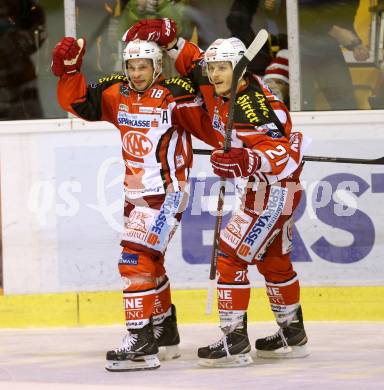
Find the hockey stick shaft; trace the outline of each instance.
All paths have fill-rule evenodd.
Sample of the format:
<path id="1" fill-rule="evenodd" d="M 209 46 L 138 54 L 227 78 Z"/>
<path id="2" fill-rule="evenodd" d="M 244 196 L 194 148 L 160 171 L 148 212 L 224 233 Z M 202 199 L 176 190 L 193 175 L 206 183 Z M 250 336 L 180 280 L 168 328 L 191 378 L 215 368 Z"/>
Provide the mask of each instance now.
<path id="1" fill-rule="evenodd" d="M 318 162 L 339 163 L 357 164 L 374 165 L 380 165 L 384 164 L 384 157 L 379 158 L 375 159 L 368 159 L 346 158 L 338 157 L 316 156 L 303 156 L 303 160 L 306 161 Z"/>
<path id="2" fill-rule="evenodd" d="M 227 123 L 225 128 L 224 151 L 226 152 L 230 149 L 235 105 L 235 98 L 239 81 L 241 78 L 246 67 L 252 60 L 265 44 L 268 38 L 268 32 L 262 28 L 259 32 L 240 60 L 236 65 L 233 71 L 230 93 L 230 98 Z M 214 282 L 216 278 L 216 274 L 218 253 L 218 246 L 222 222 L 225 193 L 225 178 L 220 178 L 220 185 L 217 208 L 217 213 L 215 226 L 210 268 L 210 273 L 209 278 L 211 282 L 208 293 L 206 312 L 207 314 L 211 313 L 212 309 Z"/>
<path id="3" fill-rule="evenodd" d="M 310 156 L 304 155 L 303 158 L 304 161 L 318 162 L 335 163 L 361 164 L 370 165 L 384 165 L 384 156 L 376 159 L 368 159 L 346 158 L 340 157 L 318 156 Z M 193 153 L 199 155 L 210 155 L 212 150 L 203 149 L 193 149 Z"/>

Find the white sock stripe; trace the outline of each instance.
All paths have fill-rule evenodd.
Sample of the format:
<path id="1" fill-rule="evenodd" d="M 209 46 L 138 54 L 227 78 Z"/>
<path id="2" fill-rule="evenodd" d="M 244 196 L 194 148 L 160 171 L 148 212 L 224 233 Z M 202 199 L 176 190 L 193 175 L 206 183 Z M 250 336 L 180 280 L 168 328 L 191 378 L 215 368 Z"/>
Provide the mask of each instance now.
<path id="1" fill-rule="evenodd" d="M 124 298 L 129 298 L 134 297 L 145 296 L 158 293 L 157 292 L 156 289 L 152 289 L 150 290 L 138 292 L 132 291 L 134 292 L 124 292 L 123 295 Z"/>
<path id="2" fill-rule="evenodd" d="M 287 286 L 292 284 L 299 280 L 297 274 L 295 277 L 286 282 L 279 283 L 265 282 L 266 286 L 278 287 Z"/>
<path id="3" fill-rule="evenodd" d="M 156 291 L 158 294 L 162 292 L 170 286 L 169 278 L 164 285 L 163 284 L 160 288 L 156 288 Z"/>
<path id="4" fill-rule="evenodd" d="M 217 284 L 217 289 L 221 288 L 222 289 L 245 289 L 250 288 L 250 283 L 246 284 L 239 285 L 235 284 L 231 284 L 229 285 L 223 284 Z"/>

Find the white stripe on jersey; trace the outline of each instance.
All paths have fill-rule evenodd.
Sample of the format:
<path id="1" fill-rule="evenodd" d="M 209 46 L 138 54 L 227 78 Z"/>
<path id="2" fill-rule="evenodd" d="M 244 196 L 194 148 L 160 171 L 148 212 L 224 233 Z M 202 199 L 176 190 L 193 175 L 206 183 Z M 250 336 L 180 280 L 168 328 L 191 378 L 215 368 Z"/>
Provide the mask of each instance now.
<path id="1" fill-rule="evenodd" d="M 278 118 L 280 122 L 284 125 L 287 121 L 287 115 L 285 111 L 277 109 L 274 110 L 274 111 Z"/>
<path id="2" fill-rule="evenodd" d="M 182 135 L 182 139 L 183 149 L 186 155 L 188 156 L 188 152 L 187 139 L 187 135 L 185 131 L 183 131 Z"/>
<path id="3" fill-rule="evenodd" d="M 236 134 L 241 136 L 256 135 L 263 135 L 265 134 L 259 131 L 240 131 L 236 130 Z M 268 130 L 264 131 L 267 132 L 267 131 Z"/>
<path id="4" fill-rule="evenodd" d="M 267 282 L 266 280 L 266 285 L 274 287 L 281 287 L 290 285 L 296 282 L 298 279 L 297 275 L 291 279 L 290 280 L 286 282 L 277 283 Z"/>
<path id="5" fill-rule="evenodd" d="M 178 105 L 177 108 L 190 107 L 198 107 L 202 106 L 202 104 L 195 102 L 190 102 L 188 103 L 183 103 Z"/>
<path id="6" fill-rule="evenodd" d="M 167 159 L 168 165 L 170 169 L 169 173 L 174 187 L 175 191 L 179 188 L 179 184 L 176 175 L 175 156 L 176 152 L 175 152 L 177 144 L 179 140 L 179 135 L 177 131 L 175 130 L 172 135 L 171 140 L 170 138 L 167 154 Z"/>

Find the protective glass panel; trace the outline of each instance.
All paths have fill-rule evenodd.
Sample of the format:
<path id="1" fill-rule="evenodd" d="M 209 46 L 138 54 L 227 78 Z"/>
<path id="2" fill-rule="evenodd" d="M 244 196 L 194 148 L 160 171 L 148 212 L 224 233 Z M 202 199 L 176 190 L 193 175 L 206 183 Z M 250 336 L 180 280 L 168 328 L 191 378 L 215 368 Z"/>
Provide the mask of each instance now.
<path id="1" fill-rule="evenodd" d="M 263 49 L 248 68 L 261 76 L 278 50 L 287 48 L 285 1 L 273 1 L 213 0 L 206 2 L 187 0 L 76 0 L 77 16 L 77 35 L 87 37 L 87 51 L 83 68 L 88 80 L 95 80 L 111 72 L 121 72 L 122 63 L 121 54 L 123 47 L 121 39 L 125 31 L 135 23 L 142 19 L 167 17 L 176 20 L 178 35 L 197 43 L 203 50 L 217 38 L 235 36 L 243 40 L 247 47 L 251 42 L 260 28 L 267 28 L 272 34 L 271 41 Z M 174 69 L 168 57 L 164 55 L 164 73 L 167 78 L 176 74 Z"/>
<path id="2" fill-rule="evenodd" d="M 383 58 L 383 10 L 384 2 L 375 0 L 298 0 L 299 12 L 301 83 L 302 110 L 346 110 L 384 108 L 384 85 L 381 67 Z"/>
<path id="3" fill-rule="evenodd" d="M 122 72 L 122 57 L 123 43 L 121 39 L 125 31 L 135 23 L 142 19 L 167 17 L 176 20 L 179 35 L 190 39 L 194 33 L 193 15 L 195 11 L 190 5 L 188 0 L 171 1 L 159 0 L 87 0 L 76 0 L 76 6 L 78 22 L 77 27 L 77 35 L 87 37 L 87 53 L 84 60 L 83 70 L 89 80 L 94 81 L 108 74 L 115 72 Z M 167 56 L 164 56 L 164 74 L 168 77 L 176 74 L 175 70 Z"/>
<path id="4" fill-rule="evenodd" d="M 64 35 L 64 14 L 62 1 L 38 0 L 0 0 L 0 120 L 37 119 L 45 118 L 66 117 L 65 113 L 60 109 L 56 101 L 56 80 L 50 73 L 51 51 L 56 42 Z"/>

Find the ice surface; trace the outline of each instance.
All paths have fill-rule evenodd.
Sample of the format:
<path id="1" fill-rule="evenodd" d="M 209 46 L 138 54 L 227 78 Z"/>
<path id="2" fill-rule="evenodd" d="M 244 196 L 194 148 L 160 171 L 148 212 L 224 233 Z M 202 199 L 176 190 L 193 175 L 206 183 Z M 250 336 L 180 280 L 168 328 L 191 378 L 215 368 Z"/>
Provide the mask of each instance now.
<path id="1" fill-rule="evenodd" d="M 330 390 L 348 389 L 375 390 L 384 389 L 384 322 L 307 322 L 306 327 L 310 342 L 308 346 L 312 355 L 306 358 L 293 360 L 271 360 L 257 359 L 253 350 L 254 364 L 248 367 L 224 369 L 198 367 L 197 362 L 196 351 L 198 347 L 214 342 L 220 337 L 220 331 L 216 325 L 180 325 L 182 358 L 171 361 L 163 362 L 159 369 L 150 371 L 111 373 L 104 370 L 105 352 L 120 345 L 124 330 L 123 326 L 43 329 L 0 329 L 0 390 L 82 390 L 137 389 L 146 390 L 169 389 L 245 390 L 258 389 L 280 389 L 284 390 L 315 389 Z M 249 323 L 250 340 L 253 346 L 256 338 L 272 334 L 276 331 L 275 323 Z"/>

